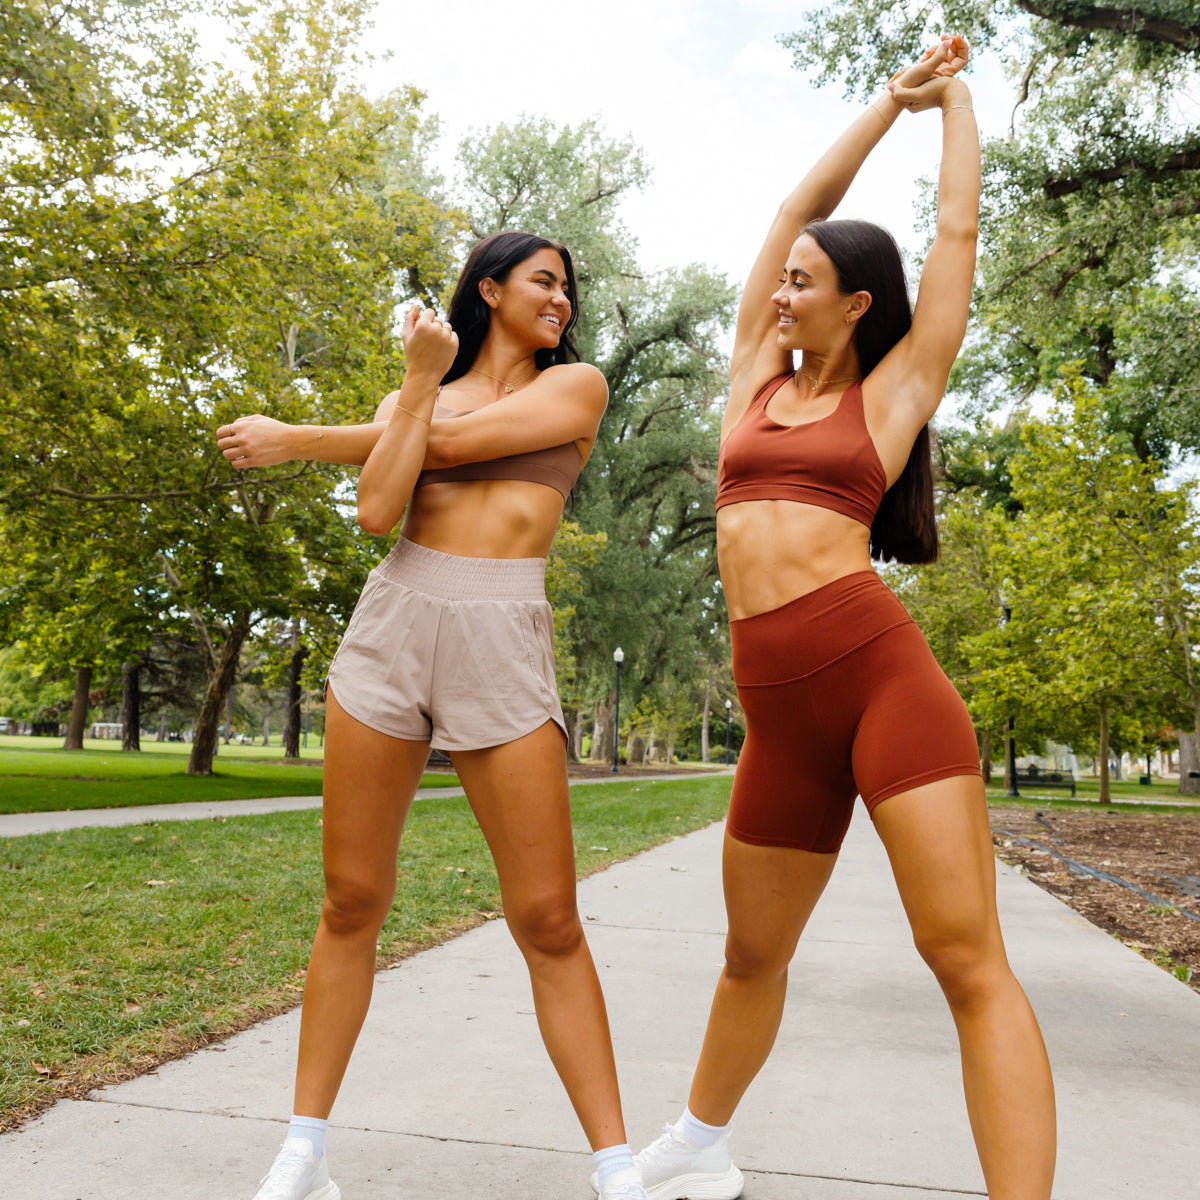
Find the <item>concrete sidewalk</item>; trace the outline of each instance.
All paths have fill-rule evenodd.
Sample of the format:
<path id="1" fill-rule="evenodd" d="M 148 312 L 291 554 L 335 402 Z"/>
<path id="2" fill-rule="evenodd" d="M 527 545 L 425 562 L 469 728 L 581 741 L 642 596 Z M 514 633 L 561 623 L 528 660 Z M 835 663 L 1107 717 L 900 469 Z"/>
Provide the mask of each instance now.
<path id="1" fill-rule="evenodd" d="M 963 1107 L 953 1028 L 937 987 L 913 949 L 882 850 L 860 808 L 837 870 L 798 952 L 784 1025 L 774 1054 L 740 1109 L 733 1148 L 747 1175 L 746 1200 L 910 1200 L 984 1195 Z M 440 1197 L 498 1200 L 589 1200 L 587 1147 L 539 1040 L 525 970 L 501 922 L 492 922 L 385 972 L 332 1121 L 329 1161 L 347 1200 Z M 1180 1200 L 1194 1195 L 1200 1113 L 1200 997 L 1007 868 L 1000 867 L 1000 900 L 1011 956 L 1041 1018 L 1057 1077 L 1061 1141 L 1056 1200 Z M 7 1200 L 249 1200 L 283 1135 L 289 1110 L 298 1010 L 139 1079 L 98 1092 L 90 1101 L 62 1101 L 39 1121 L 0 1140 L 0 1194 Z M 719 883 L 720 825 L 623 862 L 581 883 L 580 903 L 609 1004 L 631 1142 L 640 1147 L 681 1111 L 721 956 L 724 919 Z"/>

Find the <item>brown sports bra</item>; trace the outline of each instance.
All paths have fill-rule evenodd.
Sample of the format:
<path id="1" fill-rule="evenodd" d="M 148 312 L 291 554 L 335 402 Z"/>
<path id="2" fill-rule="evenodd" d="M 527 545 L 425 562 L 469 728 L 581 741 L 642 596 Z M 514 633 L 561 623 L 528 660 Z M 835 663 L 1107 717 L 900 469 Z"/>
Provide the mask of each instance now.
<path id="1" fill-rule="evenodd" d="M 447 468 L 422 470 L 416 482 L 416 488 L 430 483 L 494 479 L 508 479 L 530 481 L 554 488 L 566 499 L 582 469 L 583 461 L 576 445 L 570 441 L 562 445 L 474 463 L 464 463 Z M 439 420 L 461 417 L 475 410 L 450 410 L 435 401 L 432 417 Z"/>
<path id="2" fill-rule="evenodd" d="M 716 507 L 748 500 L 785 499 L 836 511 L 870 527 L 886 489 L 886 475 L 866 426 L 860 380 L 845 390 L 834 412 L 819 420 L 797 425 L 781 425 L 770 418 L 766 411 L 768 400 L 794 375 L 791 371 L 770 380 L 755 396 L 720 447 Z"/>

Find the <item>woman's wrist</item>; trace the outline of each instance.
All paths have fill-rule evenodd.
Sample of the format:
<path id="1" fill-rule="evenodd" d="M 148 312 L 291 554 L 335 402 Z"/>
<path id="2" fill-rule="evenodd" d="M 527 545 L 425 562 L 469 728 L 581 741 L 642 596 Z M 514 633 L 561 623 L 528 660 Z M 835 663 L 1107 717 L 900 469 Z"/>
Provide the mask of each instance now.
<path id="1" fill-rule="evenodd" d="M 965 83 L 957 79 L 949 81 L 942 95 L 940 107 L 944 115 L 955 109 L 969 110 L 973 111 L 973 100 L 969 89 Z"/>
<path id="2" fill-rule="evenodd" d="M 902 111 L 902 107 L 895 99 L 891 91 L 886 89 L 869 102 L 868 106 L 883 123 L 884 129 L 890 129 Z"/>

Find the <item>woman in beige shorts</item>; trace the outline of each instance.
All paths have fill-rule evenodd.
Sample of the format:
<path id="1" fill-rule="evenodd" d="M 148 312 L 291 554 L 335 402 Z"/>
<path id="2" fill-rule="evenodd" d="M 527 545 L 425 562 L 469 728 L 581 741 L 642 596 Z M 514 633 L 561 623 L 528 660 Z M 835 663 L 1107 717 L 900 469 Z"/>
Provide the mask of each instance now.
<path id="1" fill-rule="evenodd" d="M 563 246 L 530 234 L 507 232 L 488 237 L 470 252 L 445 320 L 414 307 L 402 329 L 408 368 L 401 388 L 383 399 L 371 425 L 337 427 L 289 426 L 262 416 L 244 417 L 218 430 L 218 446 L 236 468 L 255 467 L 301 458 L 359 464 L 358 523 L 371 534 L 386 535 L 403 518 L 397 546 L 371 574 L 329 672 L 325 741 L 323 849 L 326 892 L 305 983 L 293 1122 L 255 1200 L 337 1200 L 324 1157 L 324 1128 L 371 998 L 377 937 L 394 895 L 399 837 L 432 745 L 449 752 L 497 867 L 506 921 L 528 965 L 541 1035 L 596 1156 L 604 1200 L 645 1200 L 625 1137 L 604 1000 L 577 913 L 563 718 L 554 682 L 551 615 L 544 593 L 545 561 L 569 490 L 591 451 L 608 398 L 601 372 L 579 361 L 569 337 L 578 315 L 571 258 Z"/>

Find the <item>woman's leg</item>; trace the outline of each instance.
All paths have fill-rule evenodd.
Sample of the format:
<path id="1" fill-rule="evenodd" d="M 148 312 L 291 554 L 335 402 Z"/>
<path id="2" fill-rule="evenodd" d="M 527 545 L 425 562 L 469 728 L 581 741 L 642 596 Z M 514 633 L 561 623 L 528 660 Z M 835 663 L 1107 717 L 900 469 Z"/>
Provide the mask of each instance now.
<path id="1" fill-rule="evenodd" d="M 723 878 L 728 921 L 725 962 L 712 1003 L 709 1020 L 687 1107 L 693 1115 L 704 1123 L 721 1127 L 729 1122 L 740 1099 L 768 1057 L 782 1018 L 789 966 L 799 938 L 833 870 L 837 856 L 783 847 L 758 846 L 739 841 L 726 834 L 723 855 Z"/>
<path id="2" fill-rule="evenodd" d="M 530 735 L 494 748 L 453 753 L 453 761 L 496 864 L 506 922 L 528 965 L 539 1027 L 547 1049 L 593 1150 L 625 1143 L 616 1072 L 604 1000 L 576 907 L 576 873 L 563 735 L 556 724 L 548 722 Z"/>
<path id="3" fill-rule="evenodd" d="M 369 1006 L 375 973 L 377 936 L 388 912 L 396 885 L 398 844 L 405 819 L 429 754 L 428 743 L 397 740 L 371 729 L 345 713 L 330 689 L 327 696 L 324 772 L 323 847 L 325 897 L 305 980 L 294 1107 L 295 1114 L 327 1119 Z"/>
<path id="4" fill-rule="evenodd" d="M 885 845 L 919 952 L 934 972 L 946 996 L 958 1031 L 968 1113 L 991 1200 L 1049 1200 L 1054 1169 L 1056 1134 L 1053 1086 L 1046 1052 L 1034 1014 L 1007 961 L 996 908 L 994 855 L 981 780 L 963 775 L 884 799 L 873 811 L 873 822 Z"/>

